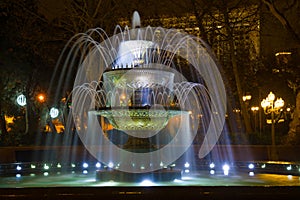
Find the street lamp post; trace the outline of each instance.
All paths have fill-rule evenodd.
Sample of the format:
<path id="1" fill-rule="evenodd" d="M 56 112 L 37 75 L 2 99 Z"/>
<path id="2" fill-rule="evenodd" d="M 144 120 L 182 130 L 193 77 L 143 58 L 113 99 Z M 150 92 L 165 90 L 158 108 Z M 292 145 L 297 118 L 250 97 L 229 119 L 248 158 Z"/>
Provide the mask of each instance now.
<path id="1" fill-rule="evenodd" d="M 242 97 L 242 98 L 244 102 L 251 100 L 252 96 L 249 94 L 245 95 Z"/>
<path id="2" fill-rule="evenodd" d="M 275 97 L 274 93 L 270 92 L 267 97 L 267 98 L 262 100 L 261 105 L 264 110 L 265 114 L 271 114 L 271 130 L 272 144 L 271 155 L 271 159 L 276 160 L 277 160 L 278 157 L 276 152 L 275 133 L 275 123 L 276 125 L 275 115 L 279 115 L 282 110 L 283 105 L 284 107 L 284 100 L 281 98 L 277 98 L 275 102 Z"/>
<path id="3" fill-rule="evenodd" d="M 244 120 L 244 124 L 246 129 L 247 134 L 250 134 L 252 131 L 250 120 L 250 116 L 248 111 L 249 107 L 249 101 L 251 100 L 252 96 L 249 94 L 242 96 L 243 103 L 244 102 L 241 106 L 242 116 Z"/>
<path id="4" fill-rule="evenodd" d="M 254 119 L 254 131 L 258 130 L 257 129 L 257 118 L 256 114 L 257 116 L 257 111 L 259 111 L 259 107 L 257 106 L 252 106 L 251 109 L 252 113 L 253 111 Z"/>
<path id="5" fill-rule="evenodd" d="M 28 125 L 28 114 L 26 106 L 27 104 L 27 100 L 25 95 L 22 94 L 18 96 L 17 99 L 17 104 L 21 106 L 22 107 L 24 107 L 25 117 L 25 134 L 28 133 L 28 128 L 29 130 Z"/>

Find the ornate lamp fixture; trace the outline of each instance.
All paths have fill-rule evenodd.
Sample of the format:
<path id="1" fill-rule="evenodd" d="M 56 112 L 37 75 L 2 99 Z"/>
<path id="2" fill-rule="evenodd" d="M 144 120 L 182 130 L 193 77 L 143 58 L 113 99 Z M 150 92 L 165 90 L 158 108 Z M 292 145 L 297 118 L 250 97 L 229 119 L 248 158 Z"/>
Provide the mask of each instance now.
<path id="1" fill-rule="evenodd" d="M 284 100 L 281 98 L 277 98 L 276 102 L 275 99 L 275 94 L 271 92 L 270 92 L 267 97 L 267 98 L 262 100 L 261 103 L 261 105 L 264 110 L 265 114 L 271 114 L 271 120 L 272 128 L 271 126 L 272 143 L 272 147 L 271 158 L 275 160 L 277 159 L 276 147 L 275 136 L 275 123 L 276 125 L 278 119 L 275 119 L 275 115 L 279 115 L 277 116 L 280 117 L 279 113 L 280 114 L 284 105 Z"/>

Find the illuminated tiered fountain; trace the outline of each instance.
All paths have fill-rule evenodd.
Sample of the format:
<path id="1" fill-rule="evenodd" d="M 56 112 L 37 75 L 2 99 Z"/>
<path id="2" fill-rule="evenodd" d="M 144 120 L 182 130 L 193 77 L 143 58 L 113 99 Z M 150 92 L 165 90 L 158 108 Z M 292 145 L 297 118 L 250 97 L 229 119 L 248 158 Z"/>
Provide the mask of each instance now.
<path id="1" fill-rule="evenodd" d="M 205 131 L 203 142 L 198 154 L 201 159 L 208 154 L 217 141 L 223 127 L 225 115 L 226 102 L 224 85 L 217 67 L 206 46 L 198 39 L 174 29 L 152 28 L 153 27 L 140 28 L 140 22 L 139 15 L 135 11 L 131 30 L 127 26 L 123 32 L 118 26 L 114 35 L 108 39 L 103 29 L 93 29 L 82 35 L 76 41 L 65 63 L 65 68 L 69 67 L 74 68 L 74 60 L 80 48 L 80 60 L 72 94 L 72 114 L 77 132 L 86 148 L 94 157 L 113 171 L 117 170 L 124 173 L 132 173 L 142 175 L 164 169 L 169 168 L 191 145 L 195 136 L 200 129 Z M 194 82 L 187 81 L 187 77 L 178 70 L 192 69 L 199 78 Z M 126 141 L 121 144 L 115 144 L 109 139 L 109 135 L 116 137 L 125 136 Z M 169 139 L 163 141 L 162 136 L 168 135 Z M 99 43 L 93 37 L 103 39 Z M 180 172 L 177 172 L 176 178 L 180 178 Z M 99 170 L 98 174 L 108 174 Z M 175 174 L 173 168 L 171 174 Z"/>

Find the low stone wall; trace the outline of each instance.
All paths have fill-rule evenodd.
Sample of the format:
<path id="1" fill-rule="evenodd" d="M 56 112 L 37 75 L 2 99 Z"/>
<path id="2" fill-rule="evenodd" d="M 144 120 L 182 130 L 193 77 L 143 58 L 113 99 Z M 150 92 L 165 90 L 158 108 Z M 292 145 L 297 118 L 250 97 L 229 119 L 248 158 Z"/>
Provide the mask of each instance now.
<path id="1" fill-rule="evenodd" d="M 23 146 L 21 147 L 4 147 L 0 148 L 0 163 L 12 163 L 16 162 L 43 161 L 60 161 L 65 159 L 64 156 L 73 154 L 75 159 L 82 159 L 86 157 L 90 159 L 92 159 L 90 155 L 87 151 L 83 146 Z"/>
<path id="2" fill-rule="evenodd" d="M 92 160 L 93 158 L 87 151 L 83 146 L 29 146 L 24 147 L 4 147 L 0 148 L 0 163 L 28 162 L 29 161 L 43 161 L 47 160 L 58 161 L 65 160 L 64 155 L 75 155 L 73 159 L 77 159 L 78 161 L 87 160 Z M 216 145 L 207 157 L 227 159 L 228 155 L 235 161 L 265 161 L 270 159 L 271 146 L 269 145 Z M 283 161 L 291 161 L 300 162 L 300 146 L 285 146 L 277 145 L 278 160 Z M 198 151 L 200 147 L 195 145 L 194 148 Z"/>
<path id="3" fill-rule="evenodd" d="M 270 145 L 233 145 L 229 146 L 225 145 L 216 145 L 210 154 L 212 154 L 212 156 L 220 155 L 221 154 L 232 155 L 233 160 L 238 161 L 265 161 L 272 160 L 271 157 L 271 152 L 272 146 Z M 277 145 L 276 148 L 277 153 L 278 157 L 278 161 L 288 161 L 295 162 L 300 161 L 300 146 L 291 146 Z"/>

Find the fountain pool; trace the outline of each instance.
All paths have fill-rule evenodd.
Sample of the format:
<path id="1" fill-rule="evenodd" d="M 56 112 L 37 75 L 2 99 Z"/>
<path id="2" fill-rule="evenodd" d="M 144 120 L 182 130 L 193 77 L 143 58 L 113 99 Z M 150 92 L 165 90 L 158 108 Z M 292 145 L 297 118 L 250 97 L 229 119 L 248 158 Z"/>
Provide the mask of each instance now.
<path id="1" fill-rule="evenodd" d="M 146 179 L 139 181 L 118 182 L 113 180 L 99 181 L 95 178 L 96 170 L 101 167 L 98 162 L 82 163 L 69 163 L 70 165 L 59 163 L 40 163 L 33 162 L 29 163 L 16 163 L 2 164 L 0 167 L 0 195 L 1 199 L 33 199 L 37 198 L 58 199 L 85 198 L 94 199 L 98 198 L 121 199 L 146 199 L 167 197 L 180 198 L 223 199 L 224 197 L 250 199 L 279 199 L 293 197 L 300 194 L 299 188 L 300 184 L 300 180 L 299 171 L 300 163 L 276 162 L 239 162 L 229 165 L 229 169 L 222 165 L 207 163 L 201 163 L 196 170 L 190 170 L 186 162 L 183 168 L 181 179 L 177 179 L 170 181 L 153 181 Z"/>

